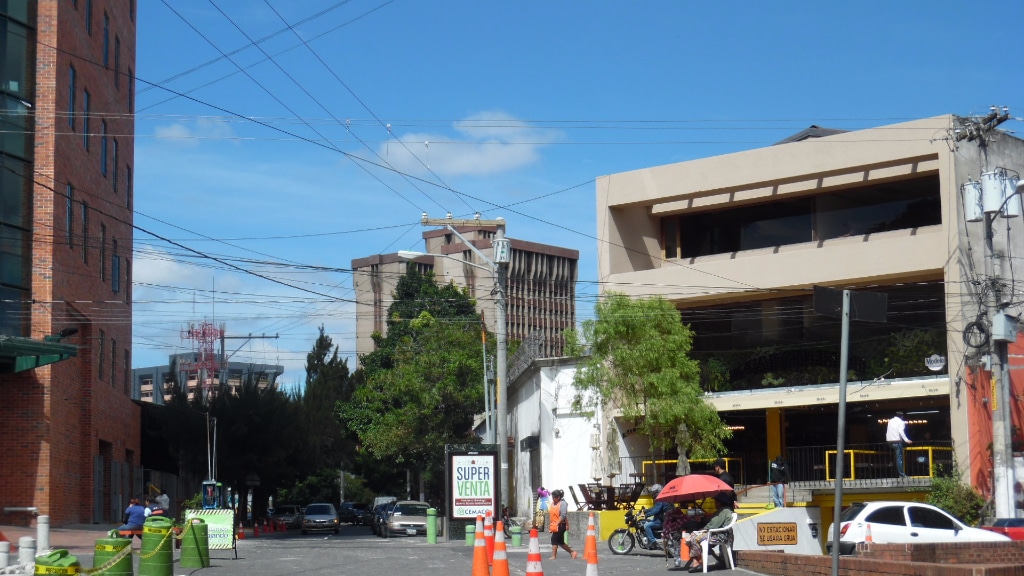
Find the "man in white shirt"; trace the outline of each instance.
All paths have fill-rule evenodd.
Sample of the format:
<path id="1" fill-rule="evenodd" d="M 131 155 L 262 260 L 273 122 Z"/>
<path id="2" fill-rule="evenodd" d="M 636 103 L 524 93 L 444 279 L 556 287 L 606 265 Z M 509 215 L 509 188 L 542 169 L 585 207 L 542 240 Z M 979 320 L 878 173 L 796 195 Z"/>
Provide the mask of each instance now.
<path id="1" fill-rule="evenodd" d="M 904 444 L 912 444 L 906 434 L 906 422 L 903 418 L 905 414 L 901 411 L 897 411 L 895 416 L 889 420 L 886 433 L 886 440 L 894 450 L 897 471 L 902 479 L 907 477 L 904 471 Z"/>

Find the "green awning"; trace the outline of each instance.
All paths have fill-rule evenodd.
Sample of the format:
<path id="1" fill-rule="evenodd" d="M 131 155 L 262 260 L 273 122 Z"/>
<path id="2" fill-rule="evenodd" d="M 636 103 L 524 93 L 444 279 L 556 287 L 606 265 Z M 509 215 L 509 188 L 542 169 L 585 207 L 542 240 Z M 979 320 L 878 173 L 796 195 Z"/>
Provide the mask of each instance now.
<path id="1" fill-rule="evenodd" d="M 0 373 L 15 373 L 62 361 L 77 356 L 77 346 L 70 344 L 25 338 L 0 336 Z"/>

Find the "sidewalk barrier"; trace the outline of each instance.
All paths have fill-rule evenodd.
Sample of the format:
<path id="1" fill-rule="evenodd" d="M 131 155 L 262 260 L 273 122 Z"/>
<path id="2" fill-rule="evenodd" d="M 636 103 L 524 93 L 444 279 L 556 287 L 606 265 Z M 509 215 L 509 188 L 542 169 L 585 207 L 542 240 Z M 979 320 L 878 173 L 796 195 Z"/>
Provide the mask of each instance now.
<path id="1" fill-rule="evenodd" d="M 36 517 L 37 529 L 37 550 L 41 552 L 50 549 L 50 515 L 40 515 Z"/>
<path id="2" fill-rule="evenodd" d="M 488 510 L 484 518 L 484 536 L 488 562 L 488 566 L 492 565 L 493 561 L 494 541 L 494 529 L 492 512 Z"/>
<path id="3" fill-rule="evenodd" d="M 478 514 L 477 519 L 477 530 L 475 531 L 474 548 L 473 563 L 471 576 L 489 576 L 488 559 L 486 546 L 483 529 L 483 519 Z"/>
<path id="4" fill-rule="evenodd" d="M 526 571 L 526 576 L 543 576 L 542 561 L 537 528 L 530 529 L 530 538 L 528 547 L 528 551 Z"/>
<path id="5" fill-rule="evenodd" d="M 33 562 L 36 554 L 36 549 L 35 538 L 28 536 L 19 537 L 18 552 L 19 564 L 28 564 Z"/>
<path id="6" fill-rule="evenodd" d="M 10 558 L 10 551 L 11 545 L 9 541 L 3 540 L 0 543 L 0 569 L 8 567 Z"/>
<path id="7" fill-rule="evenodd" d="M 510 528 L 511 540 L 511 547 L 517 547 L 521 546 L 522 536 L 522 527 L 517 525 Z"/>
<path id="8" fill-rule="evenodd" d="M 430 544 L 437 544 L 437 509 L 433 508 L 428 508 L 427 513 L 427 528 L 426 541 Z"/>
<path id="9" fill-rule="evenodd" d="M 64 549 L 59 549 L 34 558 L 36 575 L 73 575 L 80 573 L 80 565 L 76 556 L 70 555 L 68 550 Z"/>
<path id="10" fill-rule="evenodd" d="M 208 526 L 205 521 L 199 518 L 194 518 L 186 525 L 186 529 L 182 536 L 182 544 L 179 562 L 179 567 L 196 568 L 206 568 L 210 566 L 210 561 L 208 535 Z"/>
<path id="11" fill-rule="evenodd" d="M 105 576 L 133 576 L 133 559 L 131 553 L 131 546 L 132 540 L 128 538 L 121 538 L 117 530 L 112 530 L 106 538 L 97 539 L 95 543 L 92 572 L 101 572 L 100 568 L 104 568 L 102 571 Z"/>
<path id="12" fill-rule="evenodd" d="M 466 526 L 466 546 L 473 546 L 475 542 L 475 535 L 476 527 L 473 523 Z M 481 534 L 482 532 L 482 526 L 481 528 Z"/>
<path id="13" fill-rule="evenodd" d="M 495 544 L 492 569 L 492 576 L 510 576 L 506 547 L 504 537 L 503 522 L 499 520 L 496 524 L 495 537 Z"/>
<path id="14" fill-rule="evenodd" d="M 173 572 L 173 557 L 171 531 L 174 522 L 169 518 L 157 516 L 149 516 L 143 526 L 143 537 L 140 551 L 139 576 L 171 576 Z"/>

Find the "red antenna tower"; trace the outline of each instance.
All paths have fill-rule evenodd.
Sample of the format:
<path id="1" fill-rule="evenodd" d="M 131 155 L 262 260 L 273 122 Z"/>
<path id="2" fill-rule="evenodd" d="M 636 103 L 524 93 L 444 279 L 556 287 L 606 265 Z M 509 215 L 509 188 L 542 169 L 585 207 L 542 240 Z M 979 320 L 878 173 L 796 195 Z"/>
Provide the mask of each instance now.
<path id="1" fill-rule="evenodd" d="M 188 372 L 197 371 L 198 385 L 202 388 L 204 397 L 208 397 L 214 381 L 218 373 L 219 363 L 215 351 L 215 342 L 222 337 L 224 332 L 223 328 L 218 328 L 211 323 L 204 321 L 197 325 L 191 322 L 187 328 L 181 331 L 181 340 L 192 340 L 196 342 L 195 346 L 197 354 L 195 362 L 182 362 L 182 368 Z"/>

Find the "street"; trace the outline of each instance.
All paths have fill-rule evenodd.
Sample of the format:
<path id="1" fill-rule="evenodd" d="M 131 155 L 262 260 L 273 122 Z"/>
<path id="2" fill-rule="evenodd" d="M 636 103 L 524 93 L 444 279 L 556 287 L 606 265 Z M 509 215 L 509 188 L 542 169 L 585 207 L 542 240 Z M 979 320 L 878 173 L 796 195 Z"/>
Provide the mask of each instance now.
<path id="1" fill-rule="evenodd" d="M 385 539 L 374 536 L 365 526 L 342 526 L 341 535 L 327 534 L 302 535 L 295 530 L 238 541 L 238 559 L 228 550 L 210 550 L 211 567 L 195 572 L 201 576 L 268 576 L 301 574 L 309 576 L 364 573 L 406 575 L 470 576 L 472 572 L 473 547 L 461 542 L 440 541 L 435 545 L 427 544 L 424 537 L 402 537 Z M 670 566 L 662 554 L 647 552 L 614 557 L 608 550 L 606 542 L 602 541 L 598 543 L 599 573 L 604 575 L 627 574 L 638 576 L 685 572 L 678 569 L 669 570 Z M 586 574 L 587 564 L 582 558 L 583 542 L 570 543 L 582 554 L 575 562 L 562 550 L 556 560 L 549 560 L 551 550 L 546 532 L 540 536 L 543 570 L 545 574 Z M 525 574 L 528 538 L 524 538 L 523 546 L 508 549 L 510 572 L 513 576 Z M 741 569 L 710 571 L 719 575 L 739 574 L 748 575 L 756 573 Z M 176 567 L 175 575 L 193 572 Z"/>

